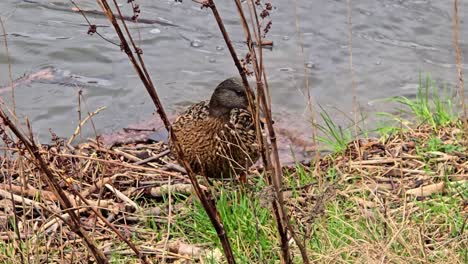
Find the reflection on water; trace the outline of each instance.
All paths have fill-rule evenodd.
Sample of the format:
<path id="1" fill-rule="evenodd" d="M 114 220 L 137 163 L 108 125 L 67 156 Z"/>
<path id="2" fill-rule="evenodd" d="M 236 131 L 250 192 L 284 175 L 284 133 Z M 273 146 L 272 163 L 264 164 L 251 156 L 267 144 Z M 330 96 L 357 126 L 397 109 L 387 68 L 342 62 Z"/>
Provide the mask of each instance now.
<path id="1" fill-rule="evenodd" d="M 81 16 L 73 11 L 68 1 L 27 0 L 0 1 L 0 15 L 5 18 L 14 77 L 19 78 L 25 74 L 36 74 L 30 81 L 20 79 L 15 93 L 19 113 L 29 117 L 37 133 L 44 142 L 49 136 L 49 126 L 60 136 L 70 136 L 77 123 L 77 94 L 81 89 L 85 97 L 84 110 L 91 112 L 102 106 L 108 107 L 94 119 L 99 132 L 109 132 L 151 117 L 154 107 L 124 54 L 118 48 L 96 36 L 87 35 L 88 28 Z M 429 72 L 442 83 L 451 86 L 457 81 L 454 60 L 451 12 L 453 8 L 451 1 L 433 1 L 361 0 L 353 2 L 352 10 L 353 30 L 353 56 L 359 102 L 365 111 L 388 110 L 384 104 L 372 103 L 389 96 L 415 94 L 420 72 Z M 273 25 L 268 37 L 274 44 L 273 49 L 263 51 L 277 118 L 287 118 L 291 115 L 307 116 L 304 68 L 306 68 L 314 101 L 324 106 L 334 106 L 347 113 L 352 109 L 351 81 L 349 67 L 347 33 L 346 0 L 299 0 L 297 8 L 294 1 L 272 1 L 275 7 L 272 13 Z M 180 3 L 170 0 L 145 0 L 140 2 L 144 23 L 130 25 L 144 51 L 144 57 L 167 111 L 177 111 L 191 103 L 208 97 L 218 82 L 237 73 L 211 13 L 190 1 Z M 225 1 L 219 8 L 239 54 L 245 54 L 242 29 L 239 24 L 233 1 Z M 117 42 L 117 37 L 102 15 L 90 13 L 89 17 L 106 38 Z M 461 51 L 468 55 L 468 38 L 465 12 L 461 11 Z M 3 48 L 0 54 L 0 85 L 9 85 L 5 52 Z M 304 44 L 304 54 L 299 46 L 296 23 L 296 7 Z M 97 7 L 95 0 L 78 1 L 82 8 L 96 11 Z M 0 88 L 0 94 L 7 101 L 10 93 L 8 88 Z M 463 0 L 459 10 L 466 10 L 468 6 Z M 128 5 L 122 4 L 126 12 L 130 14 Z"/>

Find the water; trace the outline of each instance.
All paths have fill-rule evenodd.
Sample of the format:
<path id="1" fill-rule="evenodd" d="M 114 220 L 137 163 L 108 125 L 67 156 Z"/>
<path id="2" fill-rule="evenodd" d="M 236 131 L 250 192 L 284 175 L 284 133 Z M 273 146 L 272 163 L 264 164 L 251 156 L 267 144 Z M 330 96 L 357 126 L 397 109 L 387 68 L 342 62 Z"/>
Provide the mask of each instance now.
<path id="1" fill-rule="evenodd" d="M 124 53 L 117 47 L 94 35 L 87 35 L 88 28 L 82 16 L 71 11 L 72 5 L 67 1 L 38 1 L 5 0 L 0 2 L 0 14 L 5 21 L 14 77 L 43 70 L 53 73 L 50 78 L 39 77 L 31 82 L 19 83 L 15 90 L 17 110 L 21 117 L 29 117 L 35 132 L 43 142 L 51 138 L 47 129 L 51 128 L 60 136 L 71 136 L 77 125 L 78 90 L 82 90 L 85 100 L 82 104 L 83 112 L 91 112 L 102 106 L 108 107 L 94 118 L 98 133 L 107 133 L 153 117 L 154 106 Z M 392 110 L 379 100 L 390 96 L 403 95 L 411 97 L 415 95 L 420 72 L 429 73 L 443 85 L 454 87 L 457 79 L 453 44 L 452 19 L 453 1 L 358 0 L 352 2 L 353 40 L 353 59 L 358 100 L 365 112 Z M 306 68 L 314 105 L 320 104 L 330 109 L 337 108 L 348 115 L 352 109 L 351 78 L 348 51 L 347 9 L 345 0 L 304 0 L 292 1 L 272 1 L 275 8 L 271 14 L 273 25 L 267 38 L 275 43 L 271 50 L 265 49 L 264 54 L 277 119 L 288 121 L 287 115 L 299 115 L 307 119 L 308 112 L 304 73 Z M 198 4 L 188 0 L 181 3 L 170 0 L 140 2 L 141 18 L 161 20 L 163 24 L 129 24 L 137 39 L 139 31 L 145 61 L 168 113 L 179 111 L 189 104 L 209 97 L 216 84 L 237 72 L 210 10 L 200 8 Z M 245 55 L 244 39 L 233 1 L 217 1 L 224 21 L 239 54 Z M 463 53 L 468 56 L 468 26 L 466 22 L 468 6 L 465 1 L 460 1 L 460 45 Z M 88 15 L 93 24 L 98 24 L 98 31 L 113 42 L 118 40 L 103 15 Z M 6 59 L 2 41 L 0 56 L 0 86 L 9 84 Z M 98 5 L 92 0 L 77 1 L 83 9 L 98 10 Z M 2 99 L 11 102 L 9 89 L 0 89 Z M 296 19 L 301 26 L 303 52 L 297 32 Z M 121 1 L 126 14 L 132 16 L 126 1 Z M 88 128 L 87 135 L 93 135 L 92 130 Z"/>

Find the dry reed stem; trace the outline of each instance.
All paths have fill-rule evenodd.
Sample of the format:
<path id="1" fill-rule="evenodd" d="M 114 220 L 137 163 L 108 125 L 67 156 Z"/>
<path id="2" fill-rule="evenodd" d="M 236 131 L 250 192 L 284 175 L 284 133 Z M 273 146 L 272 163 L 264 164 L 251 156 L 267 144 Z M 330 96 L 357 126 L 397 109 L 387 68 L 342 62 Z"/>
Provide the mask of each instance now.
<path id="1" fill-rule="evenodd" d="M 8 67 L 8 76 L 10 83 L 11 90 L 12 104 L 12 110 L 11 112 L 16 124 L 17 122 L 16 109 L 15 92 L 15 88 L 13 84 L 12 69 L 11 60 L 8 45 L 6 30 L 4 24 L 2 17 L 0 15 L 0 24 L 2 29 L 4 41 L 4 45 Z"/>
<path id="2" fill-rule="evenodd" d="M 309 74 L 308 69 L 306 65 L 306 55 L 304 51 L 303 35 L 301 30 L 299 21 L 298 2 L 297 0 L 294 0 L 295 6 L 295 14 L 296 34 L 298 35 L 298 39 L 299 45 L 301 49 L 301 53 L 303 58 L 304 74 L 304 79 L 305 83 L 304 87 L 306 91 L 307 103 L 307 107 L 310 113 L 312 134 L 312 141 L 316 146 L 318 145 L 317 134 L 318 134 L 317 129 L 317 124 L 316 113 L 312 104 L 314 98 L 312 96 L 310 91 L 310 87 Z M 314 159 L 316 163 L 320 160 L 320 151 L 315 151 Z M 323 179 L 319 176 L 321 175 L 314 170 L 314 176 L 318 175 L 320 184 L 321 184 Z M 317 169 L 318 165 L 314 164 Z"/>
<path id="3" fill-rule="evenodd" d="M 81 134 L 81 130 L 85 123 L 94 116 L 98 114 L 101 111 L 107 108 L 105 107 L 101 107 L 89 114 L 84 118 L 86 119 L 81 120 L 81 116 L 80 114 L 79 124 L 75 130 L 75 131 L 69 139 L 67 143 L 67 144 L 71 145 L 77 135 Z M 81 113 L 81 109 L 79 112 Z"/>
<path id="4" fill-rule="evenodd" d="M 282 192 L 282 177 L 281 164 L 279 158 L 275 132 L 274 130 L 272 118 L 271 109 L 265 95 L 266 95 L 265 90 L 269 90 L 267 86 L 262 81 L 262 77 L 267 77 L 263 73 L 263 63 L 262 50 L 260 45 L 258 51 L 259 57 L 257 57 L 249 27 L 243 11 L 241 1 L 237 0 L 235 2 L 237 7 L 243 29 L 245 34 L 246 40 L 249 50 L 249 55 L 251 59 L 256 79 L 259 102 L 259 108 L 261 106 L 266 117 L 266 123 L 268 132 L 268 136 L 272 149 L 271 153 L 273 157 L 272 161 L 268 161 L 273 165 L 269 167 L 265 164 L 268 170 L 273 174 L 272 181 L 276 197 L 273 207 L 275 212 L 275 216 L 279 217 L 278 222 L 277 220 L 281 244 L 282 259 L 283 263 L 290 263 L 291 261 L 289 253 L 289 248 L 287 236 L 287 227 L 290 226 L 287 211 L 284 205 L 284 200 Z M 305 248 L 300 241 L 295 239 L 295 241 L 299 248 L 304 262 L 307 263 L 308 259 Z M 255 20 L 258 32 L 260 33 L 260 27 L 255 9 L 254 7 Z M 261 43 L 261 39 L 257 39 L 257 43 Z M 291 234 L 295 231 L 294 230 L 290 230 Z M 258 38 L 261 34 L 256 34 Z M 252 3 L 250 6 L 255 7 Z M 270 159 L 269 155 L 266 159 Z M 292 238 L 296 238 L 294 234 Z M 276 206 L 279 210 L 277 212 Z"/>
<path id="5" fill-rule="evenodd" d="M 85 12 L 78 6 L 74 0 L 69 0 L 75 7 L 77 10 L 83 17 L 87 23 L 90 27 L 96 26 L 94 24 L 93 26 L 85 14 Z M 98 36 L 107 42 L 108 42 L 111 44 L 119 47 L 119 44 L 114 42 L 103 36 L 103 35 L 96 31 L 96 32 L 93 33 L 97 34 Z M 88 33 L 89 34 L 92 32 Z"/>
<path id="6" fill-rule="evenodd" d="M 465 98 L 464 83 L 462 71 L 462 56 L 461 51 L 459 45 L 459 27 L 458 4 L 458 0 L 454 0 L 454 15 L 453 19 L 454 23 L 453 27 L 454 33 L 454 44 L 456 55 L 456 61 L 458 77 L 458 91 L 461 98 L 460 98 L 463 111 L 463 120 L 465 127 L 465 131 L 468 131 L 468 119 Z"/>
<path id="7" fill-rule="evenodd" d="M 15 248 L 20 248 L 17 241 L 22 239 L 19 229 L 19 220 L 18 213 L 14 210 L 13 209 L 14 220 L 13 224 L 14 226 L 16 238 L 13 238 L 13 242 L 15 246 Z M 4 180 L 8 177 L 8 185 L 9 189 L 13 189 L 11 178 L 5 174 L 5 171 L 1 170 Z M 11 192 L 10 197 L 9 197 L 12 204 L 12 207 L 15 208 L 16 206 L 13 192 Z M 21 198 L 21 205 L 25 207 L 25 200 Z M 22 262 L 24 262 L 24 258 L 23 254 L 20 253 L 20 258 Z M 5 153 L 3 157 L 7 157 L 8 153 Z M 8 234 L 8 236 L 11 240 L 10 234 Z M 21 187 L 18 189 L 22 189 Z"/>
<path id="8" fill-rule="evenodd" d="M 271 182 L 274 187 L 276 198 L 273 202 L 273 208 L 281 243 L 281 258 L 283 263 L 290 263 L 289 247 L 287 235 L 288 217 L 284 205 L 284 201 L 282 191 L 282 175 L 277 146 L 275 133 L 273 127 L 271 112 L 271 98 L 266 99 L 265 94 L 269 95 L 269 91 L 266 80 L 266 75 L 263 68 L 262 46 L 258 45 L 259 58 L 257 56 L 249 27 L 243 11 L 241 2 L 237 0 L 235 2 L 240 17 L 240 21 L 245 34 L 247 45 L 249 49 L 249 55 L 253 65 L 256 79 L 258 97 L 256 105 L 253 99 L 253 92 L 248 82 L 245 70 L 240 62 L 220 15 L 213 0 L 197 1 L 193 1 L 199 3 L 204 7 L 209 7 L 212 11 L 236 67 L 242 79 L 246 92 L 248 98 L 249 106 L 252 111 L 257 131 L 257 136 L 259 148 L 263 163 L 267 172 L 271 172 L 272 176 L 271 178 L 266 174 L 268 182 Z M 266 155 L 269 150 L 264 147 L 268 143 L 261 134 L 259 119 L 258 113 L 261 108 L 266 116 L 266 123 L 268 130 L 268 135 L 272 148 L 273 162 L 270 155 Z M 260 27 L 254 7 L 252 11 L 257 27 L 256 27 L 257 32 L 255 36 L 260 37 Z M 306 257 L 305 250 L 300 241 L 296 241 L 301 249 L 301 255 Z M 256 42 L 261 44 L 261 39 L 257 39 Z M 250 6 L 255 7 L 251 1 Z M 264 77 L 264 82 L 261 81 Z M 251 22 L 255 25 L 254 21 Z"/>
<path id="9" fill-rule="evenodd" d="M 195 191 L 210 219 L 220 239 L 228 263 L 235 263 L 235 261 L 226 231 L 225 230 L 213 199 L 207 196 L 208 194 L 203 191 L 198 183 L 197 179 L 188 162 L 185 158 L 185 155 L 180 147 L 177 139 L 171 128 L 171 125 L 163 108 L 158 96 L 154 85 L 151 80 L 150 76 L 147 71 L 145 65 L 141 56 L 142 52 L 140 48 L 136 46 L 123 18 L 119 7 L 116 1 L 114 1 L 115 7 L 119 14 L 121 22 L 124 27 L 128 37 L 138 57 L 138 61 L 136 60 L 132 51 L 131 50 L 126 38 L 123 33 L 112 10 L 106 0 L 98 0 L 98 2 L 113 26 L 121 41 L 121 47 L 127 55 L 144 85 L 151 98 L 152 99 L 157 111 L 169 133 L 170 138 L 183 165 L 187 172 Z"/>
<path id="10" fill-rule="evenodd" d="M 351 0 L 347 0 L 347 15 L 348 37 L 348 45 L 349 59 L 350 69 L 351 81 L 352 89 L 353 101 L 354 123 L 354 129 L 356 139 L 358 137 L 357 118 L 358 114 L 357 99 L 355 76 L 355 72 L 353 64 L 352 42 L 352 13 Z"/>
<path id="11" fill-rule="evenodd" d="M 63 192 L 54 178 L 53 174 L 48 165 L 42 158 L 40 152 L 41 152 L 34 142 L 31 129 L 27 120 L 27 124 L 29 129 L 29 136 L 30 140 L 27 139 L 13 123 L 9 120 L 7 115 L 6 115 L 1 108 L 0 115 L 4 122 L 20 140 L 32 155 L 37 163 L 39 168 L 43 171 L 46 176 L 46 180 L 53 189 L 53 191 L 63 207 L 71 209 L 75 206 L 72 200 L 68 200 L 67 195 Z M 81 227 L 78 219 L 72 209 L 69 214 L 71 221 L 64 222 L 78 235 L 83 238 L 84 242 L 95 258 L 98 263 L 107 263 L 107 259 L 99 249 L 94 245 L 94 241 L 90 239 Z M 137 250 L 131 242 L 123 237 L 115 227 L 114 227 L 101 216 L 95 209 L 91 208 L 96 214 L 102 220 L 126 243 L 139 255 Z M 87 203 L 85 199 L 78 193 L 75 194 L 84 202 Z"/>
<path id="12" fill-rule="evenodd" d="M 164 244 L 164 249 L 162 261 L 164 263 L 166 263 L 166 254 L 168 246 L 170 235 L 171 226 L 172 218 L 172 203 L 171 182 L 171 178 L 169 175 L 167 183 L 168 199 L 168 214 L 167 233 L 166 238 Z"/>

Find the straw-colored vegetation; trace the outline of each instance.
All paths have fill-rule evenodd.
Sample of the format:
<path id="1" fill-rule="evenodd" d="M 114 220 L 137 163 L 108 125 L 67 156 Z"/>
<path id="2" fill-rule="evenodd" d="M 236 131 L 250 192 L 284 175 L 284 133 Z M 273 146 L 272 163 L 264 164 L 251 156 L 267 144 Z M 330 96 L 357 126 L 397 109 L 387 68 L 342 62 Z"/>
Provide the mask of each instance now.
<path id="1" fill-rule="evenodd" d="M 163 142 L 142 142 L 106 147 L 94 139 L 72 146 L 73 138 L 81 132 L 80 127 L 70 140 L 61 139 L 52 134 L 52 144 L 40 145 L 35 142 L 31 131 L 23 132 L 1 107 L 0 114 L 3 122 L 0 132 L 3 142 L 1 163 L 0 202 L 0 263 L 108 263 L 226 263 L 279 263 L 281 255 L 283 263 L 307 263 L 311 261 L 319 263 L 468 263 L 468 237 L 466 230 L 468 215 L 468 139 L 466 121 L 458 117 L 449 97 L 442 96 L 430 78 L 422 80 L 415 100 L 399 97 L 389 99 L 405 108 L 399 116 L 384 114 L 391 122 L 372 131 L 360 131 L 364 137 L 354 138 L 358 131 L 355 117 L 353 132 L 338 125 L 322 110 L 322 125 L 314 124 L 321 133 L 317 138 L 332 154 L 280 168 L 266 75 L 263 71 L 262 47 L 253 45 L 263 41 L 261 32 L 267 33 L 272 22 L 264 19 L 272 8 L 271 4 L 262 5 L 259 1 L 248 0 L 248 22 L 240 0 L 235 1 L 249 50 L 248 61 L 239 61 L 213 0 L 196 1 L 211 10 L 245 86 L 252 111 L 266 113 L 266 138 L 258 137 L 260 149 L 272 155 L 261 155 L 266 168 L 251 169 L 246 182 L 208 180 L 193 173 L 187 161 L 180 154 L 184 169 L 177 165 Z M 152 99 L 168 131 L 171 127 L 142 58 L 141 52 L 126 25 L 126 20 L 136 20 L 140 13 L 139 6 L 130 0 L 134 15 L 124 20 L 116 0 L 110 7 L 108 0 L 99 0 L 100 6 L 116 31 L 122 48 L 126 53 Z M 253 101 L 253 92 L 245 76 L 248 71 L 256 77 L 258 101 Z M 72 1 L 90 25 L 89 35 L 96 33 L 97 27 L 90 22 L 83 11 Z M 177 147 L 177 138 L 170 132 L 172 141 Z M 462 84 L 461 69 L 459 65 L 459 78 Z M 256 9 L 261 10 L 261 22 Z M 351 24 L 349 19 L 351 47 Z"/>
<path id="2" fill-rule="evenodd" d="M 292 223 L 298 236 L 306 246 L 311 260 L 323 263 L 370 263 L 379 262 L 402 263 L 466 263 L 468 237 L 465 230 L 468 214 L 468 175 L 467 136 L 460 121 L 443 106 L 448 102 L 435 96 L 426 97 L 425 89 L 415 101 L 400 98 L 412 111 L 413 120 L 425 120 L 403 129 L 397 123 L 391 134 L 382 134 L 380 138 L 367 138 L 348 142 L 343 149 L 309 163 L 283 168 L 285 178 L 284 195 L 288 210 L 296 222 Z M 201 259 L 205 263 L 218 263 L 223 261 L 221 244 L 203 208 L 194 195 L 189 181 L 182 173 L 171 171 L 173 161 L 164 144 L 156 142 L 124 145 L 106 149 L 92 141 L 73 147 L 56 138 L 53 145 L 41 147 L 40 152 L 59 179 L 61 186 L 76 208 L 85 229 L 113 263 L 139 262 L 132 251 L 90 210 L 90 206 L 98 207 L 101 214 L 146 255 L 155 260 L 178 261 Z M 61 262 L 82 262 L 91 257 L 80 240 L 58 217 L 67 218 L 67 213 L 59 209 L 56 198 L 44 182 L 42 174 L 28 153 L 11 146 L 5 149 L 7 154 L 2 160 L 3 179 L 0 193 L 3 219 L 0 262 L 19 263 L 27 259 L 32 263 L 40 263 L 46 260 Z M 231 242 L 234 254 L 239 263 L 274 263 L 278 261 L 279 252 L 275 222 L 271 215 L 270 202 L 274 194 L 257 171 L 253 171 L 247 184 L 241 185 L 231 181 L 217 182 L 206 186 L 216 198 L 216 203 Z M 300 262 L 298 249 L 291 239 L 294 262 Z M 421 98 L 429 98 L 423 109 L 413 109 Z M 86 199 L 88 206 L 73 194 L 77 192 Z M 420 113 L 429 113 L 430 121 Z"/>

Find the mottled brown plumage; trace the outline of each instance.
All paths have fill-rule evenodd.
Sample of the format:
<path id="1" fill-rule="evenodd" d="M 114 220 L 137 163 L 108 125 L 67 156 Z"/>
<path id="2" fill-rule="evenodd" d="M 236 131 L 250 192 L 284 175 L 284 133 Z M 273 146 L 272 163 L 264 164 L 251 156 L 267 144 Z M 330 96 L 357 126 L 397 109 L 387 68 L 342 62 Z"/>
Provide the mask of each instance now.
<path id="1" fill-rule="evenodd" d="M 231 78 L 219 84 L 209 101 L 203 101 L 191 106 L 181 115 L 177 118 L 172 127 L 186 158 L 190 164 L 195 173 L 204 175 L 211 178 L 227 178 L 250 167 L 258 158 L 256 147 L 256 132 L 251 114 L 247 109 L 248 103 L 244 88 L 239 79 Z M 171 140 L 169 145 L 173 154 L 178 158 Z"/>

